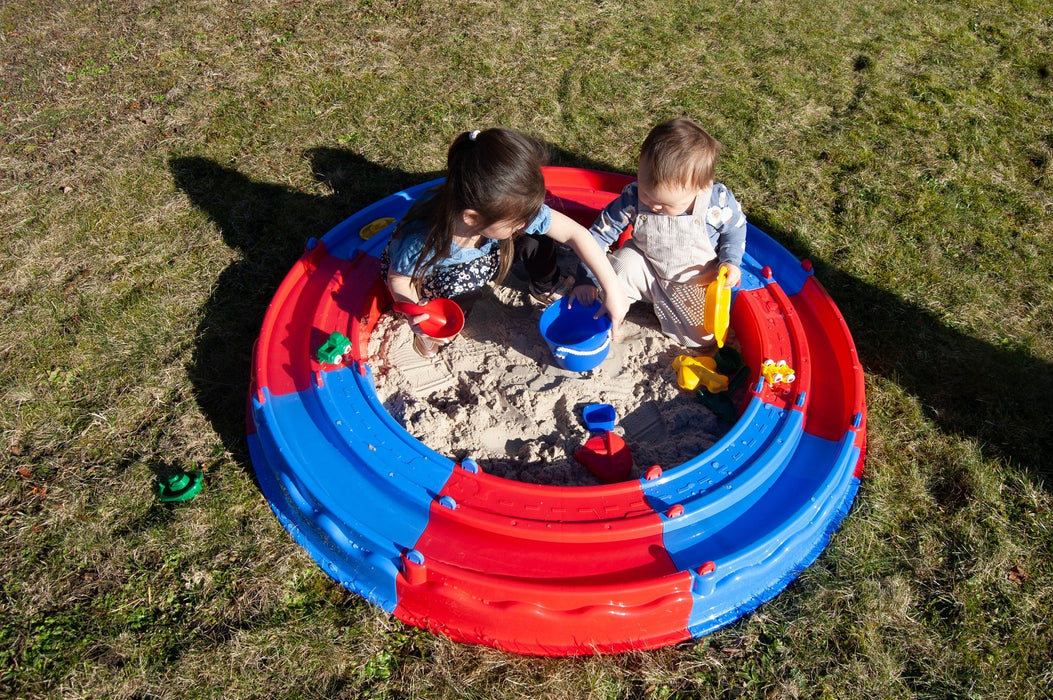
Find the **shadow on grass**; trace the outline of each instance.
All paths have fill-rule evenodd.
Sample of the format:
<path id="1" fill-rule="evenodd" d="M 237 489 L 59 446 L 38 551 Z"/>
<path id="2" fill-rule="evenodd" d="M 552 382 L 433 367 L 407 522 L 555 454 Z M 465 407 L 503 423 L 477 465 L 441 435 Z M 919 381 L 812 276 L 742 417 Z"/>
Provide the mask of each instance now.
<path id="1" fill-rule="evenodd" d="M 252 350 L 269 302 L 289 269 L 304 251 L 307 239 L 320 237 L 352 213 L 389 194 L 435 177 L 431 174 L 413 174 L 380 167 L 348 152 L 328 149 L 314 149 L 305 153 L 315 176 L 333 190 L 332 196 L 309 195 L 290 187 L 253 180 L 235 170 L 203 158 L 189 157 L 172 158 L 168 164 L 176 185 L 218 225 L 226 244 L 240 253 L 240 258 L 221 273 L 201 314 L 196 346 L 188 371 L 198 403 L 228 449 L 247 469 L 249 465 L 245 432 L 245 411 L 250 375 Z"/>
<path id="2" fill-rule="evenodd" d="M 169 163 L 176 185 L 220 227 L 225 242 L 243 256 L 221 274 L 202 313 L 197 344 L 189 371 L 198 402 L 230 451 L 248 468 L 244 418 L 252 349 L 270 299 L 310 237 L 320 237 L 352 213 L 392 193 L 437 177 L 439 173 L 413 174 L 376 165 L 351 152 L 317 147 L 305 153 L 315 177 L 332 188 L 331 196 L 312 196 L 288 187 L 252 180 L 234 170 L 202 158 L 174 158 Z M 1049 484 L 1051 461 L 1046 454 L 1053 431 L 1049 405 L 1053 404 L 1053 366 L 1018 348 L 996 346 L 974 339 L 949 326 L 921 307 L 865 282 L 813 256 L 803 240 L 762 220 L 752 221 L 799 257 L 812 259 L 818 279 L 831 294 L 849 325 L 865 370 L 895 382 L 920 400 L 929 416 L 944 432 L 978 440 L 985 454 L 1000 458 Z M 610 166 L 553 148 L 552 164 L 612 171 Z"/>
<path id="3" fill-rule="evenodd" d="M 198 403 L 227 448 L 247 469 L 249 465 L 245 432 L 245 410 L 250 376 L 252 350 L 267 308 L 282 279 L 304 251 L 308 238 L 319 238 L 344 219 L 375 201 L 411 186 L 437 178 L 441 173 L 410 173 L 380 166 L 346 150 L 315 147 L 303 153 L 315 177 L 334 193 L 328 196 L 309 195 L 290 187 L 252 180 L 238 171 L 202 157 L 175 157 L 168 164 L 176 186 L 219 227 L 225 243 L 242 256 L 221 273 L 202 312 L 196 346 L 188 371 Z M 552 164 L 610 170 L 609 166 L 576 157 L 554 148 L 551 155 Z"/>
<path id="4" fill-rule="evenodd" d="M 1053 462 L 1048 454 L 1053 436 L 1053 366 L 1018 347 L 998 346 L 975 339 L 950 326 L 925 309 L 851 275 L 813 256 L 806 242 L 798 236 L 756 219 L 751 221 L 800 258 L 813 261 L 817 278 L 831 295 L 846 320 L 865 371 L 893 381 L 919 400 L 926 414 L 943 432 L 977 440 L 985 456 L 1001 459 L 1041 480 L 1048 490 L 1052 487 Z"/>

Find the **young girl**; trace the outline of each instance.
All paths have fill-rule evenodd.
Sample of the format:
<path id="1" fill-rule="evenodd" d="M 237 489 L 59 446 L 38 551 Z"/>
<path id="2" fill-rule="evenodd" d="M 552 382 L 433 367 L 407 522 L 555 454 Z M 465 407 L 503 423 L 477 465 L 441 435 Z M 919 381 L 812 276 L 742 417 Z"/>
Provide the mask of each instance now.
<path id="1" fill-rule="evenodd" d="M 544 204 L 543 153 L 539 145 L 518 132 L 503 127 L 460 134 L 449 147 L 446 180 L 415 203 L 399 223 L 382 257 L 382 272 L 394 300 L 422 304 L 439 297 L 453 298 L 467 314 L 491 278 L 502 282 L 515 256 L 524 261 L 529 275 L 531 295 L 543 301 L 556 300 L 558 275 L 555 242 L 568 244 L 596 278 L 604 296 L 600 313 L 610 314 L 615 332 L 628 310 L 628 301 L 602 249 L 582 226 Z M 424 335 L 418 324 L 428 317 L 424 314 L 407 317 L 414 334 L 413 348 L 424 357 L 433 357 L 445 341 Z"/>

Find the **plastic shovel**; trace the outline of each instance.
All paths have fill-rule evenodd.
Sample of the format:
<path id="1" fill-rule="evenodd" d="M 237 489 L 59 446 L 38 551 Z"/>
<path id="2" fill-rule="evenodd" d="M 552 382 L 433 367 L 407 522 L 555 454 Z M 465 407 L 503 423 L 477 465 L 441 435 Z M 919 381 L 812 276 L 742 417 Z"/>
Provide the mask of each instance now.
<path id="1" fill-rule="evenodd" d="M 731 290 L 725 287 L 727 276 L 727 268 L 720 268 L 717 279 L 707 285 L 703 322 L 703 326 L 706 331 L 713 334 L 719 347 L 723 347 L 728 330 L 731 301 Z"/>
<path id="2" fill-rule="evenodd" d="M 419 323 L 421 330 L 428 335 L 435 338 L 449 338 L 454 336 L 462 330 L 465 320 L 464 313 L 457 303 L 450 299 L 444 298 L 437 298 L 422 305 L 403 302 L 395 302 L 392 307 L 394 311 L 411 315 L 420 315 L 427 314 L 428 318 Z"/>

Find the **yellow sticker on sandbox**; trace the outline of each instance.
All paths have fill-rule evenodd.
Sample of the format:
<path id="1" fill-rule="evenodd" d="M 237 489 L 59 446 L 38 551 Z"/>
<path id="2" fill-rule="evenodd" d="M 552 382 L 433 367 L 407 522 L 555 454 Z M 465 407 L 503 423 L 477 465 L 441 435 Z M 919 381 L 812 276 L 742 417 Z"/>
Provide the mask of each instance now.
<path id="1" fill-rule="evenodd" d="M 367 240 L 378 233 L 386 227 L 395 221 L 395 219 L 391 217 L 383 217 L 375 220 L 364 226 L 360 230 L 359 235 L 363 240 Z"/>

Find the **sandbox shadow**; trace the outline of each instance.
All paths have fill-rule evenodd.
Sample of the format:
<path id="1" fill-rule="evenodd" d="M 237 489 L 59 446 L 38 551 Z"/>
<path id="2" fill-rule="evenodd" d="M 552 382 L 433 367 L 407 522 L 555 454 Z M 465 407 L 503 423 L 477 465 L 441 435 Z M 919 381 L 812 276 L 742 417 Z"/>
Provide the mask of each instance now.
<path id="1" fill-rule="evenodd" d="M 315 177 L 333 192 L 327 196 L 309 195 L 287 186 L 253 180 L 231 168 L 200 157 L 173 157 L 169 164 L 176 185 L 218 225 L 225 243 L 242 256 L 221 273 L 202 312 L 197 343 L 188 369 L 197 401 L 230 452 L 246 465 L 245 410 L 252 350 L 267 307 L 277 287 L 310 238 L 320 237 L 346 217 L 389 194 L 438 177 L 441 173 L 410 173 L 381 166 L 344 149 L 316 148 L 304 153 Z M 849 325 L 865 370 L 896 383 L 919 400 L 930 419 L 944 432 L 976 439 L 984 453 L 1027 471 L 1049 486 L 1050 462 L 1044 455 L 1053 431 L 1048 402 L 1053 393 L 1053 366 L 1019 348 L 996 346 L 973 338 L 948 325 L 922 307 L 864 281 L 815 256 L 802 238 L 756 217 L 752 221 L 798 257 L 813 260 L 817 278 L 831 294 Z M 611 171 L 612 166 L 551 147 L 551 164 Z"/>
<path id="2" fill-rule="evenodd" d="M 985 456 L 1004 460 L 1007 464 L 1022 469 L 1050 488 L 1051 461 L 1045 453 L 1053 436 L 1053 422 L 1049 405 L 1053 390 L 1053 366 L 1022 349 L 1010 345 L 1003 347 L 976 339 L 945 323 L 930 311 L 891 292 L 864 281 L 814 255 L 805 240 L 760 218 L 751 221 L 799 258 L 813 261 L 816 277 L 832 297 L 844 317 L 851 332 L 864 370 L 893 382 L 918 399 L 927 417 L 943 432 L 976 440 Z M 968 489 L 949 489 L 960 494 L 964 506 Z"/>
<path id="3" fill-rule="evenodd" d="M 224 242 L 241 255 L 220 274 L 201 314 L 193 356 L 187 368 L 197 402 L 231 454 L 244 465 L 248 466 L 245 415 L 253 348 L 267 308 L 282 279 L 304 250 L 308 239 L 319 238 L 352 213 L 389 194 L 437 177 L 434 173 L 415 174 L 379 166 L 350 152 L 318 147 L 304 153 L 315 177 L 333 192 L 328 196 L 310 195 L 287 186 L 253 180 L 234 169 L 200 157 L 173 157 L 168 163 L 176 185 L 219 227 Z"/>

